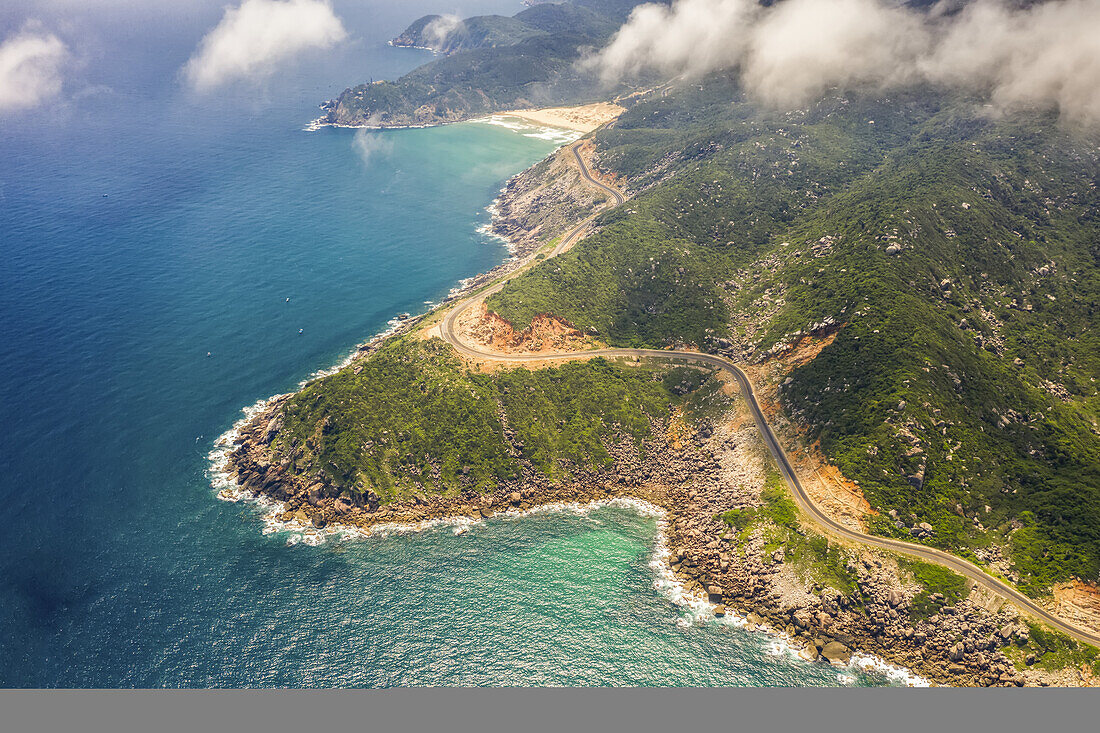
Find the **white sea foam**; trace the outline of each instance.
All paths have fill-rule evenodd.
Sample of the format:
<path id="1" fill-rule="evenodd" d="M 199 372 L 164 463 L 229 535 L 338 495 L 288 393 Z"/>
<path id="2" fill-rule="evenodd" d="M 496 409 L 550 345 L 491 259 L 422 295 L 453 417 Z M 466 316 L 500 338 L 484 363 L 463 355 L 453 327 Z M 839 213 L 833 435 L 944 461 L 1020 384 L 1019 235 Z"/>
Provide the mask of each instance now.
<path id="1" fill-rule="evenodd" d="M 909 670 L 890 664 L 880 658 L 875 656 L 857 652 L 853 655 L 849 664 L 850 668 L 864 672 L 875 673 L 886 677 L 896 683 L 911 687 L 927 687 L 931 685 L 930 681 Z"/>
<path id="2" fill-rule="evenodd" d="M 582 137 L 583 133 L 568 128 L 538 124 L 519 117 L 507 115 L 490 115 L 485 117 L 466 120 L 465 123 L 486 124 L 502 127 L 527 137 L 545 140 L 563 145 L 573 142 Z M 423 129 L 442 126 L 446 124 L 462 124 L 462 122 L 454 123 L 443 122 L 405 125 L 352 124 L 329 122 L 324 115 L 309 122 L 303 127 L 303 131 L 316 131 L 326 127 L 349 129 L 389 130 L 400 129 Z"/>
<path id="3" fill-rule="evenodd" d="M 496 114 L 470 120 L 471 123 L 488 124 L 504 128 L 531 138 L 544 140 L 562 145 L 568 144 L 581 138 L 583 133 L 566 128 L 535 123 L 520 117 Z"/>
<path id="4" fill-rule="evenodd" d="M 656 541 L 649 565 L 655 574 L 654 587 L 662 595 L 676 605 L 686 610 L 686 614 L 677 621 L 678 625 L 686 627 L 705 622 L 712 622 L 744 628 L 771 636 L 767 648 L 768 653 L 776 657 L 785 655 L 804 661 L 811 661 L 809 653 L 784 632 L 767 626 L 751 624 L 746 618 L 728 608 L 724 617 L 715 617 L 714 612 L 717 607 L 704 596 L 690 592 L 672 570 L 670 562 L 671 551 L 668 546 L 666 514 L 661 508 L 642 502 L 658 516 Z M 880 674 L 893 682 L 913 687 L 926 687 L 930 685 L 929 681 L 906 669 L 892 665 L 874 655 L 855 653 L 843 672 L 838 673 L 838 682 L 842 684 L 854 684 L 857 672 Z"/>

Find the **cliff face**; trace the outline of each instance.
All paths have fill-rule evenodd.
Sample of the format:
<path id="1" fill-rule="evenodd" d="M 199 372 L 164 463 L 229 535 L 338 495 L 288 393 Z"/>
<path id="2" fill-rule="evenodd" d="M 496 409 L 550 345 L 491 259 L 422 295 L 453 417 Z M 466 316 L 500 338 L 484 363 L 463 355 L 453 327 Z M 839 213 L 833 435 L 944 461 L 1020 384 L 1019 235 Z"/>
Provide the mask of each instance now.
<path id="1" fill-rule="evenodd" d="M 568 227 L 582 219 L 604 201 L 603 194 L 582 180 L 570 149 L 562 148 L 546 159 L 509 180 L 496 203 L 493 227 L 495 233 L 508 239 L 520 251 L 531 251 L 567 231 Z M 593 145 L 589 142 L 583 144 L 582 154 L 589 155 Z"/>

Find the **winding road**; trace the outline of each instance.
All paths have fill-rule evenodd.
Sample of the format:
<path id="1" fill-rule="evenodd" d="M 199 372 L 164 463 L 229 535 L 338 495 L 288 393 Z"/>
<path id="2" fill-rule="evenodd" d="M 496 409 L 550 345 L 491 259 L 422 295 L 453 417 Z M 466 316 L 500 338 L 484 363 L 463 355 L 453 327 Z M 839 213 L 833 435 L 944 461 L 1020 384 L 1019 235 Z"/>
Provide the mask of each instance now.
<path id="1" fill-rule="evenodd" d="M 460 339 L 456 327 L 460 315 L 503 287 L 506 282 L 520 272 L 522 267 L 507 278 L 456 304 L 440 325 L 441 336 L 459 353 L 472 358 L 506 362 L 557 361 L 589 359 L 595 357 L 652 359 L 700 364 L 728 371 L 735 378 L 750 409 L 755 423 L 789 487 L 795 500 L 806 516 L 832 535 L 848 541 L 912 556 L 947 567 L 1009 600 L 1031 616 L 1082 642 L 1100 647 L 1100 634 L 1079 628 L 1044 609 L 1011 585 L 989 575 L 978 566 L 954 555 L 918 544 L 866 534 L 846 527 L 825 514 L 806 492 L 786 453 L 763 414 L 748 376 L 737 364 L 721 356 L 689 351 L 614 348 L 545 354 L 505 354 L 484 350 L 467 344 Z M 580 142 L 570 148 L 582 176 L 592 185 L 607 193 L 616 206 L 627 200 L 621 193 L 593 177 L 579 153 Z M 558 255 L 574 245 L 598 214 L 593 214 L 570 230 L 547 257 Z"/>

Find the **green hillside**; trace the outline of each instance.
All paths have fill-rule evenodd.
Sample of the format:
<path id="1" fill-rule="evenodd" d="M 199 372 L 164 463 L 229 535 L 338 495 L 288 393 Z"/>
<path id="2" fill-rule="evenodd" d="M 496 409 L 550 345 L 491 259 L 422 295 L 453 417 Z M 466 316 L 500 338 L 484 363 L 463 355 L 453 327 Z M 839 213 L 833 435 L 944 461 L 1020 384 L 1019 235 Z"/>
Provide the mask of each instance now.
<path id="1" fill-rule="evenodd" d="M 758 362 L 805 332 L 836 332 L 836 338 L 815 360 L 794 371 L 780 392 L 785 406 L 880 512 L 873 531 L 912 538 L 981 559 L 995 546 L 1007 553 L 1022 588 L 1034 592 L 1071 575 L 1095 580 L 1100 572 L 1100 446 L 1096 379 L 1100 374 L 1097 307 L 1100 302 L 1100 163 L 1095 145 L 1041 117 L 995 122 L 969 102 L 922 89 L 881 99 L 852 96 L 825 100 L 806 111 L 774 116 L 755 109 L 723 78 L 635 105 L 614 128 L 597 133 L 602 165 L 626 177 L 638 195 L 602 219 L 603 230 L 570 252 L 531 271 L 488 300 L 489 307 L 519 326 L 545 311 L 597 332 L 611 345 L 660 347 L 684 343 Z"/>
<path id="2" fill-rule="evenodd" d="M 486 374 L 467 371 L 448 345 L 439 340 L 395 339 L 354 369 L 347 369 L 311 383 L 282 408 L 283 427 L 272 446 L 276 460 L 289 460 L 298 474 L 323 476 L 334 484 L 364 493 L 373 492 L 385 501 L 425 492 L 451 495 L 464 490 L 483 491 L 520 475 L 523 463 L 549 479 L 565 478 L 578 468 L 604 468 L 612 463 L 605 442 L 626 434 L 640 443 L 651 435 L 651 420 L 665 421 L 672 406 L 683 403 L 686 383 L 693 391 L 703 384 L 698 378 L 685 382 L 682 368 L 617 367 L 601 359 L 534 371 L 522 369 Z"/>

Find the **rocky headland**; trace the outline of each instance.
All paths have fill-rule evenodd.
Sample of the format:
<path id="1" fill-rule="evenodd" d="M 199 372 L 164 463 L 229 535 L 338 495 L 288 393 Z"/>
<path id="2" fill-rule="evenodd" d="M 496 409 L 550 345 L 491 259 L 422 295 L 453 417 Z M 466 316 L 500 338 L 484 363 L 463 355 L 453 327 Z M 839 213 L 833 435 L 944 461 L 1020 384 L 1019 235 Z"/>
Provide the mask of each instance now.
<path id="1" fill-rule="evenodd" d="M 274 399 L 241 430 L 226 465 L 229 475 L 244 492 L 278 501 L 274 519 L 289 524 L 320 529 L 342 526 L 366 530 L 379 525 L 410 524 L 462 517 L 480 520 L 502 513 L 561 503 L 582 504 L 619 498 L 637 498 L 664 509 L 669 565 L 688 595 L 714 603 L 714 614 L 738 613 L 754 625 L 782 633 L 809 658 L 844 666 L 856 652 L 870 653 L 938 684 L 976 686 L 1073 685 L 1091 681 L 1071 669 L 1056 674 L 1034 669 L 1018 670 L 1006 650 L 1027 639 L 1027 629 L 1014 609 L 977 593 L 926 618 L 914 619 L 912 603 L 922 588 L 906 578 L 893 555 L 846 547 L 846 569 L 856 580 L 856 587 L 846 593 L 814 577 L 813 569 L 769 546 L 767 532 L 758 530 L 742 541 L 721 518 L 722 511 L 760 506 L 768 456 L 740 399 L 723 422 L 692 431 L 675 415 L 653 427 L 653 438 L 639 449 L 628 436 L 607 445 L 615 463 L 605 471 L 576 470 L 569 481 L 553 482 L 527 463 L 518 479 L 502 482 L 492 493 L 464 492 L 456 496 L 426 496 L 384 505 L 374 493 L 356 494 L 316 476 L 296 476 L 286 462 L 274 462 L 268 447 L 280 428 L 283 397 Z"/>
<path id="2" fill-rule="evenodd" d="M 276 460 L 270 447 L 282 427 L 281 409 L 290 395 L 276 397 L 235 432 L 225 454 L 224 475 L 245 495 L 274 499 L 276 521 L 320 529 L 343 526 L 367 530 L 378 525 L 409 524 L 459 517 L 481 520 L 502 513 L 561 503 L 585 503 L 622 497 L 639 498 L 665 510 L 663 545 L 667 546 L 669 567 L 689 595 L 711 602 L 715 615 L 738 613 L 751 624 L 786 635 L 809 659 L 846 666 L 855 652 L 870 653 L 938 684 L 964 686 L 1080 685 L 1097 683 L 1084 668 L 1047 672 L 1018 659 L 1029 634 L 1024 620 L 1012 606 L 975 588 L 952 604 L 921 587 L 895 556 L 863 548 L 836 546 L 849 585 L 822 576 L 812 559 L 788 556 L 763 523 L 740 533 L 722 518 L 724 512 L 762 507 L 770 459 L 743 402 L 729 383 L 725 389 L 733 405 L 719 418 L 692 424 L 675 412 L 653 424 L 651 438 L 640 446 L 625 434 L 605 441 L 614 464 L 600 471 L 573 466 L 568 480 L 550 481 L 535 466 L 523 461 L 520 475 L 487 491 L 464 490 L 449 496 L 429 495 L 387 503 L 371 491 L 357 493 L 326 480 L 322 475 L 298 475 L 289 459 Z M 470 291 L 521 265 L 566 225 L 581 220 L 598 199 L 561 151 L 509 181 L 496 206 L 494 229 L 513 243 L 515 259 L 468 283 L 455 296 Z M 366 343 L 344 368 L 354 369 L 378 347 Z M 400 330 L 418 329 L 420 319 L 410 319 Z M 797 533 L 811 535 L 812 527 L 802 524 Z"/>

